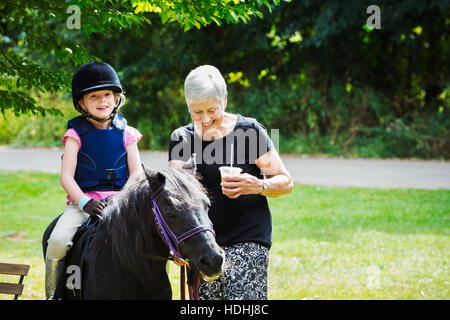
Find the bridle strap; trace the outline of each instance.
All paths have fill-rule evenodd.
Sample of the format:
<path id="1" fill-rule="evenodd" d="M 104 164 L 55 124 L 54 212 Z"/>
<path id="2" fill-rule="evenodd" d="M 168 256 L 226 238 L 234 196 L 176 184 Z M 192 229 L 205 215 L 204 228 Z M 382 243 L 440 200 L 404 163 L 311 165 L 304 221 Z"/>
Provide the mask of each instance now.
<path id="1" fill-rule="evenodd" d="M 215 234 L 212 225 L 200 225 L 178 236 L 173 232 L 165 220 L 158 206 L 156 201 L 162 193 L 162 187 L 160 187 L 152 197 L 151 193 L 150 196 L 152 203 L 152 208 L 155 218 L 156 223 L 161 227 L 156 229 L 160 230 L 160 234 L 169 247 L 176 259 L 186 264 L 186 265 L 181 266 L 180 282 L 181 290 L 180 289 L 181 296 L 181 300 L 185 300 L 185 276 L 187 272 L 189 295 L 191 300 L 198 300 L 198 291 L 199 281 L 198 276 L 193 273 L 189 266 L 189 262 L 181 257 L 179 250 L 179 244 L 183 241 L 203 231 L 210 231 L 215 237 Z"/>
<path id="2" fill-rule="evenodd" d="M 175 239 L 177 243 L 178 244 L 182 242 L 184 240 L 194 236 L 195 235 L 203 231 L 209 231 L 213 233 L 215 236 L 215 234 L 211 226 L 207 225 L 200 225 L 190 230 L 179 236 Z"/>
<path id="3" fill-rule="evenodd" d="M 164 219 L 157 204 L 156 205 L 156 200 L 152 200 L 153 208 L 153 212 L 155 216 L 155 219 L 157 223 L 160 227 L 159 229 L 162 233 L 163 238 L 171 251 L 172 251 L 176 258 L 181 261 L 184 261 L 179 253 L 175 248 L 175 247 L 172 240 L 171 242 L 171 238 L 175 240 L 175 244 L 178 250 L 178 243 L 176 240 L 177 238 L 170 228 L 167 223 Z"/>

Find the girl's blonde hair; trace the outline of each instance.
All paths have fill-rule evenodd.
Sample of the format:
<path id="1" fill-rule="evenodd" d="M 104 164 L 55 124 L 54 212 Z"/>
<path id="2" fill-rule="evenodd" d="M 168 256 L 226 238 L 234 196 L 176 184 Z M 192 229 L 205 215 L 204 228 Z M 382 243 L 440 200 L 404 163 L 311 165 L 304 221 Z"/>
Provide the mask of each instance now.
<path id="1" fill-rule="evenodd" d="M 126 102 L 126 98 L 124 94 L 124 92 L 120 93 L 114 92 L 114 96 L 117 97 L 116 108 L 116 113 Z"/>

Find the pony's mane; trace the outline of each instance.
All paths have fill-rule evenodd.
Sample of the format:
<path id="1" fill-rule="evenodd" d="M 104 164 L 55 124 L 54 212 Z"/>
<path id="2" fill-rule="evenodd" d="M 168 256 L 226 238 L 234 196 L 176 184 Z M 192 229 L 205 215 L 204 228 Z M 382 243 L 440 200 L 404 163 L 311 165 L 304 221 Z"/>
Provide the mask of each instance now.
<path id="1" fill-rule="evenodd" d="M 110 238 L 113 252 L 113 258 L 120 269 L 120 273 L 127 278 L 139 279 L 144 282 L 145 275 L 149 274 L 149 258 L 161 255 L 161 249 L 157 245 L 162 243 L 155 231 L 155 223 L 152 211 L 149 182 L 146 176 L 142 174 L 133 181 L 129 181 L 118 195 L 109 202 L 103 213 L 103 224 L 107 225 L 102 241 L 96 241 L 99 245 Z M 171 199 L 172 205 L 179 210 L 191 210 L 205 204 L 209 206 L 210 202 L 202 185 L 194 176 L 185 170 L 170 168 L 158 171 L 165 177 L 165 183 L 162 191 L 166 197 Z M 164 245 L 162 250 L 168 255 L 168 248 Z"/>
<path id="2" fill-rule="evenodd" d="M 189 210 L 198 208 L 200 204 L 199 200 L 205 202 L 209 207 L 210 201 L 207 195 L 207 192 L 203 186 L 199 181 L 198 176 L 194 176 L 186 170 L 180 169 L 170 168 L 159 171 L 165 176 L 166 180 L 172 188 L 165 188 L 166 195 L 171 198 L 173 206 L 180 210 L 187 209 Z"/>

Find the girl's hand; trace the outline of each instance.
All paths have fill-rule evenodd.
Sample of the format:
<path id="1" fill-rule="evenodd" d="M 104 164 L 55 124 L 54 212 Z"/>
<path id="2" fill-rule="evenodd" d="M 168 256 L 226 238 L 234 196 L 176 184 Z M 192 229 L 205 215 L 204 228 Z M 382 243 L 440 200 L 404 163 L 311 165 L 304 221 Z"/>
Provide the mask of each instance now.
<path id="1" fill-rule="evenodd" d="M 83 206 L 83 210 L 87 213 L 92 216 L 101 216 L 102 214 L 102 210 L 105 208 L 106 204 L 96 199 L 91 199 Z"/>
<path id="2" fill-rule="evenodd" d="M 256 177 L 247 173 L 243 173 L 238 176 L 234 177 L 223 177 L 221 184 L 222 188 L 222 192 L 228 197 L 233 199 L 237 198 L 241 195 L 254 194 L 259 194 L 263 190 L 262 181 Z"/>

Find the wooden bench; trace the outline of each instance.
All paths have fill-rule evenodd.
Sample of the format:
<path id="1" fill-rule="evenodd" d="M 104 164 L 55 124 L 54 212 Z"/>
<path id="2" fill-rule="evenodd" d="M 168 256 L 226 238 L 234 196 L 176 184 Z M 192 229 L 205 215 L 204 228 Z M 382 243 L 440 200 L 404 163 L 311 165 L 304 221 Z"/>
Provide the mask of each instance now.
<path id="1" fill-rule="evenodd" d="M 22 294 L 23 288 L 24 287 L 22 283 L 24 278 L 24 276 L 28 275 L 29 270 L 30 266 L 21 264 L 14 264 L 0 263 L 0 274 L 11 275 L 16 275 L 20 276 L 19 283 L 8 283 L 0 282 L 0 293 L 9 294 L 15 295 L 13 300 L 17 300 L 18 296 Z"/>

